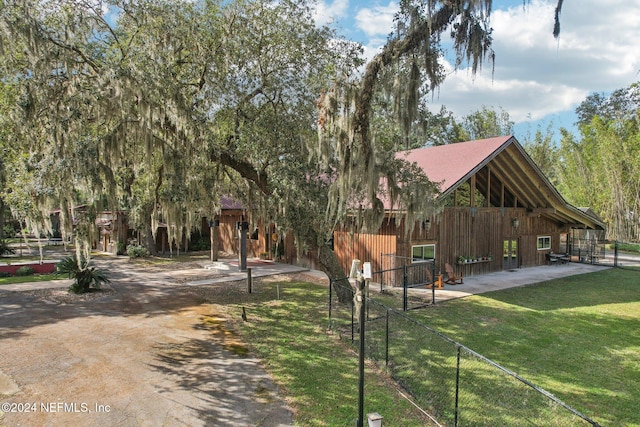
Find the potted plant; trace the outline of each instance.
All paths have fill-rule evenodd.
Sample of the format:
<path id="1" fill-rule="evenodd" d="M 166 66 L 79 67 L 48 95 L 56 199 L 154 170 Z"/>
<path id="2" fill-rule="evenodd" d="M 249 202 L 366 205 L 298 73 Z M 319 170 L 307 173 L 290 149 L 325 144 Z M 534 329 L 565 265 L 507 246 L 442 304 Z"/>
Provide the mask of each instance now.
<path id="1" fill-rule="evenodd" d="M 466 258 L 464 256 L 460 256 L 457 258 L 458 264 L 462 264 L 466 262 Z"/>

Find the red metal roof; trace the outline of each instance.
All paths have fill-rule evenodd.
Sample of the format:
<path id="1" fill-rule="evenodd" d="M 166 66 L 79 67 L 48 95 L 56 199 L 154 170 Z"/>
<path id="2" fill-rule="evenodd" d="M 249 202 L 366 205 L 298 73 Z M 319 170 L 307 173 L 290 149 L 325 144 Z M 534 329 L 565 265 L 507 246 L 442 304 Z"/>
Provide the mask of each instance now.
<path id="1" fill-rule="evenodd" d="M 440 183 L 440 189 L 442 194 L 472 172 L 480 165 L 490 160 L 497 151 L 512 139 L 511 135 L 491 138 L 411 150 L 398 152 L 395 157 L 417 163 L 425 172 L 432 182 Z"/>

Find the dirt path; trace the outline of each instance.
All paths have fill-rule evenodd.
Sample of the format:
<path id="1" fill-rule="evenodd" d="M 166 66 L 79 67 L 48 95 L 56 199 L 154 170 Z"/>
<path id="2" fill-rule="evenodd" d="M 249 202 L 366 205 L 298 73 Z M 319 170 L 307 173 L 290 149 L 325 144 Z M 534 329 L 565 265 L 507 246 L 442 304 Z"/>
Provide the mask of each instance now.
<path id="1" fill-rule="evenodd" d="M 12 292 L 0 292 L 0 400 L 3 404 L 0 425 L 7 426 L 260 426 L 293 426 L 291 412 L 280 399 L 276 388 L 267 374 L 233 333 L 225 328 L 225 320 L 213 305 L 203 303 L 196 293 L 171 281 L 168 273 L 132 269 L 115 259 L 102 266 L 116 272 L 111 276 L 113 292 L 95 299 L 65 303 L 60 290 L 32 294 Z"/>

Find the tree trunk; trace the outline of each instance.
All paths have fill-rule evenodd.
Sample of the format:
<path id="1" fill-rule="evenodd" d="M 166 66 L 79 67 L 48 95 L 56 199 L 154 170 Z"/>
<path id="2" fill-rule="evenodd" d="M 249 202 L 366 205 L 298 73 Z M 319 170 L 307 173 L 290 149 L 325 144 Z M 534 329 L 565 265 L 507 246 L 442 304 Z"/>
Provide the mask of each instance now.
<path id="1" fill-rule="evenodd" d="M 158 250 L 157 252 L 156 244 L 150 224 L 145 224 L 145 230 L 143 231 L 144 245 L 151 255 L 156 256 L 158 255 Z"/>
<path id="2" fill-rule="evenodd" d="M 2 198 L 0 198 L 0 239 L 2 239 L 6 236 L 4 236 L 5 214 L 5 204 Z M 12 237 L 14 236 L 9 236 Z"/>
<path id="3" fill-rule="evenodd" d="M 210 254 L 211 262 L 218 261 L 218 243 L 217 245 L 218 237 L 216 234 L 218 228 L 215 224 L 215 220 L 212 218 L 210 222 L 210 247 L 211 245 Z"/>
<path id="4" fill-rule="evenodd" d="M 316 250 L 318 264 L 320 268 L 330 279 L 330 287 L 332 285 L 340 303 L 353 303 L 353 289 L 334 251 L 329 248 L 326 244 L 321 244 Z"/>

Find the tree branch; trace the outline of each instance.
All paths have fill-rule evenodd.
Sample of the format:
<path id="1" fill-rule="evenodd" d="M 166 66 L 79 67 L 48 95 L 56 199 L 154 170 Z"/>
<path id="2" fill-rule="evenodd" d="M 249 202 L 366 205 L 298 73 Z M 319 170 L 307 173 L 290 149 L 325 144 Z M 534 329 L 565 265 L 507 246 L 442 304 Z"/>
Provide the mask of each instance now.
<path id="1" fill-rule="evenodd" d="M 244 178 L 252 182 L 266 195 L 272 195 L 272 190 L 268 182 L 268 178 L 265 170 L 259 171 L 250 163 L 246 161 L 237 159 L 227 152 L 217 152 L 219 153 L 212 152 L 210 158 L 211 160 L 218 162 L 236 171 Z"/>
<path id="2" fill-rule="evenodd" d="M 373 152 L 369 136 L 371 105 L 379 75 L 382 69 L 396 61 L 400 58 L 418 48 L 423 43 L 428 41 L 432 34 L 444 31 L 458 10 L 458 6 L 453 6 L 447 1 L 444 6 L 432 17 L 414 28 L 403 38 L 391 40 L 384 46 L 383 50 L 372 59 L 367 66 L 359 91 L 356 104 L 354 122 L 355 134 L 360 136 L 360 143 L 363 150 L 365 162 L 365 170 L 369 169 L 367 164 L 372 160 Z"/>
<path id="3" fill-rule="evenodd" d="M 558 38 L 560 33 L 560 16 L 562 8 L 563 2 L 563 0 L 558 0 L 554 16 L 554 27 L 553 34 L 555 38 Z"/>

